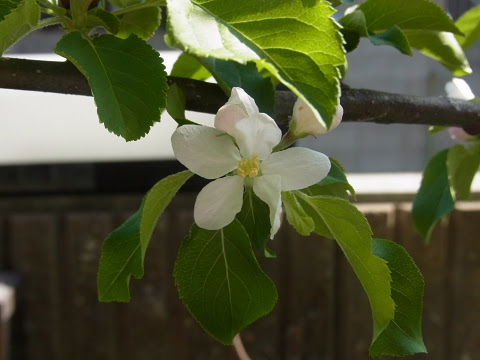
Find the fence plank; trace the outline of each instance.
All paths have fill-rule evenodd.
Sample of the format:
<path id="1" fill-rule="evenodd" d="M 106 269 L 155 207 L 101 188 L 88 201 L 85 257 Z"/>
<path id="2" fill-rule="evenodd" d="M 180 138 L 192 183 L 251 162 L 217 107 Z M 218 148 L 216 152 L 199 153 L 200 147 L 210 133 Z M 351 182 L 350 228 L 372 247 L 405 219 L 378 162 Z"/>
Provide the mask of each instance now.
<path id="1" fill-rule="evenodd" d="M 60 296 L 58 278 L 59 274 L 57 252 L 57 219 L 55 215 L 47 214 L 14 214 L 8 217 L 9 228 L 8 232 L 13 270 L 19 272 L 22 277 L 22 284 L 21 288 L 23 297 L 24 326 L 27 358 L 37 360 L 62 360 L 59 323 L 60 314 L 58 308 Z"/>
<path id="2" fill-rule="evenodd" d="M 451 290 L 452 298 L 450 331 L 451 347 L 448 359 L 476 360 L 480 358 L 480 260 L 480 203 L 461 203 L 457 205 L 457 210 L 453 215 L 452 220 L 454 224 L 455 237 L 451 239 L 455 244 L 453 259 Z"/>

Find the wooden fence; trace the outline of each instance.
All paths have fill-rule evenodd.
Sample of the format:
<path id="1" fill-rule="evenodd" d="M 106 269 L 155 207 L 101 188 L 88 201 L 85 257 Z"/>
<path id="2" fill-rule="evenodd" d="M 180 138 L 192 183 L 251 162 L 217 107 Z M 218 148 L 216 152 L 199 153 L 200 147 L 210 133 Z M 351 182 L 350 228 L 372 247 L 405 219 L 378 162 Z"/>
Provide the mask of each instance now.
<path id="1" fill-rule="evenodd" d="M 132 301 L 127 304 L 97 302 L 96 271 L 103 239 L 139 206 L 140 196 L 110 196 L 16 197 L 0 201 L 1 267 L 21 274 L 20 297 L 13 335 L 13 358 L 31 360 L 185 360 L 236 359 L 233 349 L 217 343 L 201 330 L 178 299 L 172 275 L 177 250 L 192 221 L 193 195 L 185 194 L 175 200 L 159 223 L 146 257 L 146 274 L 143 280 L 131 280 Z M 273 313 L 257 322 L 242 333 L 245 345 L 254 360 L 367 360 L 372 330 L 368 300 L 341 252 L 333 241 L 315 236 L 301 238 L 287 224 L 272 243 L 279 259 L 262 261 L 265 270 L 275 281 L 279 290 L 279 301 Z M 424 332 L 430 354 L 415 356 L 411 359 L 456 360 L 480 360 L 480 202 L 461 203 L 453 215 L 436 229 L 430 246 L 424 246 L 412 227 L 409 217 L 409 203 L 358 203 L 367 216 L 377 237 L 392 239 L 406 247 L 423 272 L 426 282 Z"/>

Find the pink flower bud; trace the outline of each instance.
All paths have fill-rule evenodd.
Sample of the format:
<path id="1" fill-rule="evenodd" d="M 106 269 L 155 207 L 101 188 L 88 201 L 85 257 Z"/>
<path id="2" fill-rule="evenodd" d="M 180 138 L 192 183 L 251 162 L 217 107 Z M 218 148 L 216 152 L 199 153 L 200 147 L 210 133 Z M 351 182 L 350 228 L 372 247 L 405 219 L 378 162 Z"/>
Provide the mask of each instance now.
<path id="1" fill-rule="evenodd" d="M 463 128 L 459 127 L 450 127 L 448 130 L 450 137 L 454 140 L 464 141 L 468 141 L 476 138 L 476 137 L 467 133 Z"/>
<path id="2" fill-rule="evenodd" d="M 304 137 L 309 135 L 324 134 L 329 132 L 337 127 L 341 122 L 343 115 L 343 109 L 341 105 L 338 105 L 336 113 L 332 121 L 332 123 L 329 129 L 326 128 L 321 119 L 316 116 L 312 110 L 302 99 L 298 98 L 293 109 L 292 119 L 290 123 L 290 128 L 298 138 Z"/>

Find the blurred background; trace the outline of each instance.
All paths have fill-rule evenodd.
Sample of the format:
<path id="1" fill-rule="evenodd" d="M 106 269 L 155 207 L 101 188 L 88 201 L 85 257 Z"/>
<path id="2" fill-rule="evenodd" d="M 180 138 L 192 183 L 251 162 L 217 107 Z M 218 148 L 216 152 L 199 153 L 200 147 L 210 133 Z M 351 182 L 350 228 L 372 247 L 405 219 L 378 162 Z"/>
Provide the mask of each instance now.
<path id="1" fill-rule="evenodd" d="M 2 323 L 0 327 L 0 359 L 52 360 L 97 359 L 155 360 L 160 359 L 236 359 L 232 349 L 215 343 L 191 318 L 178 299 L 171 275 L 177 249 L 192 220 L 192 203 L 203 182 L 197 178 L 189 182 L 161 220 L 147 255 L 145 280 L 132 280 L 132 302 L 128 304 L 101 304 L 97 302 L 95 276 L 103 239 L 137 209 L 144 193 L 162 177 L 183 169 L 173 158 L 170 142 L 176 124 L 166 113 L 143 140 L 128 143 L 107 131 L 98 121 L 93 98 L 87 97 L 0 89 L 0 270 L 5 289 L 0 288 Z M 425 247 L 411 226 L 410 203 L 419 185 L 423 168 L 433 154 L 453 144 L 446 133 L 429 135 L 426 126 L 343 123 L 330 134 L 301 140 L 298 145 L 311 147 L 337 159 L 346 167 L 350 180 L 358 192 L 358 205 L 370 221 L 376 236 L 392 239 L 404 245 L 419 265 L 426 279 L 424 332 L 431 355 L 418 355 L 412 359 L 459 360 L 480 360 L 480 296 L 478 284 L 480 280 L 480 203 L 459 204 L 457 211 L 437 227 L 430 246 Z M 367 299 L 334 242 L 316 237 L 302 238 L 284 226 L 273 245 L 279 256 L 276 262 L 261 260 L 267 272 L 277 283 L 281 297 L 275 311 L 244 332 L 244 341 L 253 359 L 332 360 L 368 359 L 368 348 L 371 337 L 371 318 Z M 444 84 L 452 78 L 450 72 L 434 61 L 418 53 L 413 57 L 404 56 L 388 46 L 375 47 L 363 39 L 358 49 L 348 55 L 349 70 L 343 82 L 352 87 L 423 96 L 445 95 Z M 48 60 L 62 60 L 52 52 L 63 32 L 55 28 L 49 28 L 29 35 L 9 50 L 7 56 Z M 477 43 L 467 54 L 474 75 L 464 77 L 476 95 L 480 94 L 480 47 Z M 169 71 L 180 52 L 166 47 L 163 41 L 164 29 L 160 29 L 150 42 L 161 54 Z M 456 19 L 475 3 L 470 0 L 438 0 L 439 4 Z M 213 115 L 189 112 L 192 120 L 212 125 Z M 479 197 L 480 183 L 476 179 L 474 199 Z"/>

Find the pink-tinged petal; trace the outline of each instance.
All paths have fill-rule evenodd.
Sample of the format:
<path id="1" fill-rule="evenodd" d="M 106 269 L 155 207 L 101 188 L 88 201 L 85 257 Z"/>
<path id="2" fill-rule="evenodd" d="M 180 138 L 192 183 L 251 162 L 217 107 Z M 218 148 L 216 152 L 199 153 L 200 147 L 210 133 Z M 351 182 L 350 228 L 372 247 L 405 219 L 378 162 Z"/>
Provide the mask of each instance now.
<path id="1" fill-rule="evenodd" d="M 451 127 L 447 129 L 452 140 L 465 141 L 476 139 L 476 136 L 471 135 L 464 130 L 463 128 L 459 127 Z"/>
<path id="2" fill-rule="evenodd" d="M 322 118 L 318 115 L 315 115 L 312 110 L 302 99 L 298 98 L 293 108 L 292 121 L 290 126 L 293 131 L 299 138 L 304 137 L 309 135 L 324 134 L 329 132 L 336 128 L 341 122 L 343 115 L 343 107 L 338 104 L 337 111 L 332 120 L 331 126 L 328 130 L 323 122 Z"/>
<path id="3" fill-rule="evenodd" d="M 236 130 L 233 135 L 239 147 L 241 153 L 244 158 L 250 158 L 256 153 L 261 161 L 266 158 L 271 154 L 273 148 L 280 142 L 282 134 L 275 121 L 266 114 L 260 113 L 241 120 L 236 123 Z"/>
<path id="4" fill-rule="evenodd" d="M 260 112 L 253 98 L 248 95 L 242 88 L 236 87 L 232 87 L 231 95 L 227 103 L 227 104 L 231 104 L 239 106 L 247 115 L 247 116 L 251 116 Z"/>
<path id="5" fill-rule="evenodd" d="M 171 138 L 174 153 L 177 159 L 190 170 L 202 177 L 209 179 L 214 179 L 224 175 L 237 168 L 241 157 L 238 149 L 231 138 L 224 133 L 216 129 L 210 127 L 194 125 L 185 125 L 176 129 Z"/>
<path id="6" fill-rule="evenodd" d="M 272 239 L 280 227 L 281 223 L 282 204 L 281 203 L 281 178 L 277 175 L 268 175 L 264 176 L 254 177 L 253 190 L 256 195 L 269 206 L 271 229 L 270 238 Z"/>
<path id="7" fill-rule="evenodd" d="M 230 224 L 234 219 L 237 213 L 241 211 L 243 201 L 244 181 L 240 176 L 226 176 L 210 183 L 203 188 L 198 195 L 196 201 L 194 208 L 194 215 L 195 223 L 200 227 L 209 230 L 218 230 Z"/>
<path id="8" fill-rule="evenodd" d="M 235 126 L 237 122 L 247 117 L 248 116 L 243 109 L 236 105 L 232 105 L 227 103 L 227 104 L 221 107 L 216 114 L 215 119 L 214 125 L 216 129 L 223 131 L 233 136 L 235 130 Z"/>
<path id="9" fill-rule="evenodd" d="M 266 175 L 279 175 L 281 178 L 281 191 L 288 191 L 302 189 L 317 183 L 328 175 L 331 165 L 329 158 L 324 154 L 305 148 L 299 147 L 289 148 L 289 149 L 274 153 L 261 164 L 261 174 Z"/>

